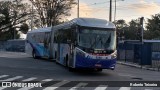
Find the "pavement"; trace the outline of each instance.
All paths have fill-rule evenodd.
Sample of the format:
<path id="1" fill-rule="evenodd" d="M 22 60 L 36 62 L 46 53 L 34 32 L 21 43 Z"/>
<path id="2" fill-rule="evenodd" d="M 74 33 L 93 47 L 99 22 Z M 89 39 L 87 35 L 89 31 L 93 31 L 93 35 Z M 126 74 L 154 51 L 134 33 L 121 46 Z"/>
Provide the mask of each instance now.
<path id="1" fill-rule="evenodd" d="M 54 62 L 51 62 L 47 60 L 39 59 L 33 59 L 31 56 L 24 53 L 6 52 L 0 52 L 0 82 L 6 81 L 29 82 L 37 82 L 42 83 L 43 88 L 36 88 L 30 87 L 26 88 L 22 87 L 16 87 L 12 88 L 4 87 L 0 87 L 0 90 L 160 90 L 160 87 L 132 87 L 123 86 L 127 82 L 138 81 L 138 83 L 142 81 L 146 82 L 149 81 L 160 81 L 160 73 L 156 71 L 152 71 L 144 69 L 140 69 L 141 67 L 132 64 L 120 62 L 118 60 L 115 70 L 111 70 L 105 69 L 101 72 L 89 71 L 81 71 L 81 70 L 73 72 L 69 72 L 67 68 Z M 113 82 L 115 85 L 120 85 L 116 87 L 108 86 L 107 82 Z M 123 85 L 121 86 L 120 86 L 122 83 Z M 47 85 L 47 87 L 44 86 Z"/>
<path id="2" fill-rule="evenodd" d="M 160 71 L 160 68 L 156 67 L 152 67 L 149 65 L 143 65 L 143 66 L 135 63 L 122 61 L 117 61 L 117 64 L 119 64 L 133 67 L 144 69 L 154 71 Z"/>

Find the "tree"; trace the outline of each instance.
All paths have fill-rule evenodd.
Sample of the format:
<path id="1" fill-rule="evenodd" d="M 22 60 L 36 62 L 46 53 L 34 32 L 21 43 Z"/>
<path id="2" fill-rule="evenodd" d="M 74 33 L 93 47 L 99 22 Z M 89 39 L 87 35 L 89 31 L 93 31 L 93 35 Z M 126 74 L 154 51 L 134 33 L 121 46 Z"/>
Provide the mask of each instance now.
<path id="1" fill-rule="evenodd" d="M 27 34 L 27 33 L 29 29 L 29 28 L 28 24 L 24 23 L 20 26 L 19 32 L 20 31 L 25 34 Z"/>
<path id="2" fill-rule="evenodd" d="M 131 40 L 140 40 L 141 36 L 141 27 L 139 19 L 134 19 L 136 20 L 131 20 L 129 23 L 129 27 L 128 28 L 125 32 L 126 39 Z"/>
<path id="3" fill-rule="evenodd" d="M 13 38 L 11 39 L 16 38 L 18 38 L 19 34 L 18 36 L 18 30 L 20 27 L 21 23 L 23 23 L 27 21 L 28 19 L 28 15 L 31 13 L 27 10 L 30 10 L 28 9 L 29 5 L 21 2 L 23 1 L 21 0 L 16 0 L 12 1 L 0 1 L 0 20 L 1 18 L 0 23 L 0 39 L 7 40 Z"/>
<path id="4" fill-rule="evenodd" d="M 128 28 L 128 25 L 127 25 L 125 20 L 121 19 L 122 20 L 116 20 L 118 21 L 114 22 L 116 26 L 117 32 L 117 36 L 120 40 L 120 38 L 125 38 L 125 32 Z"/>
<path id="5" fill-rule="evenodd" d="M 76 4 L 75 1 L 76 0 L 30 0 L 34 6 L 34 7 L 38 13 L 38 18 L 41 19 L 36 21 L 40 21 L 40 26 L 42 27 L 46 26 L 50 26 L 54 25 L 53 26 L 59 23 L 61 19 L 67 17 L 65 16 L 70 16 L 70 13 L 69 13 L 73 5 Z"/>
<path id="6" fill-rule="evenodd" d="M 145 38 L 148 39 L 157 39 L 155 38 L 159 39 L 158 38 L 160 39 L 160 14 L 154 14 L 156 15 L 152 15 L 152 18 L 147 20 L 148 22 L 146 24 L 146 30 L 147 28 Z"/>

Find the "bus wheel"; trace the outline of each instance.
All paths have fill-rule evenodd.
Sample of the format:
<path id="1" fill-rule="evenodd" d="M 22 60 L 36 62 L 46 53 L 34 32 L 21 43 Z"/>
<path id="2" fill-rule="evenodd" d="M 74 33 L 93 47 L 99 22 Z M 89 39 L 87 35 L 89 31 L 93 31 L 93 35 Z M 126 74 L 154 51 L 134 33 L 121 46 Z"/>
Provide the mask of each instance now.
<path id="1" fill-rule="evenodd" d="M 69 62 L 68 55 L 66 55 L 65 60 L 65 66 L 68 67 L 69 67 Z"/>
<path id="2" fill-rule="evenodd" d="M 34 49 L 32 52 L 32 56 L 34 59 L 38 59 L 38 57 L 36 55 Z"/>

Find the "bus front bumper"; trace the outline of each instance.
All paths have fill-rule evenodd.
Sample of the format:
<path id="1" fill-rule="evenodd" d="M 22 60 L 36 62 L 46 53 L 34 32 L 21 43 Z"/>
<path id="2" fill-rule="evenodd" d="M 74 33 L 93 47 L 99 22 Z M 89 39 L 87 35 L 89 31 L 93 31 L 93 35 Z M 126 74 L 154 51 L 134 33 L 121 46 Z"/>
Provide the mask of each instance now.
<path id="1" fill-rule="evenodd" d="M 114 70 L 115 68 L 116 62 L 116 58 L 114 59 L 93 59 L 87 58 L 80 56 L 77 55 L 76 57 L 75 64 L 75 68 L 81 68 L 96 69 L 98 68 L 103 69 L 109 69 Z"/>

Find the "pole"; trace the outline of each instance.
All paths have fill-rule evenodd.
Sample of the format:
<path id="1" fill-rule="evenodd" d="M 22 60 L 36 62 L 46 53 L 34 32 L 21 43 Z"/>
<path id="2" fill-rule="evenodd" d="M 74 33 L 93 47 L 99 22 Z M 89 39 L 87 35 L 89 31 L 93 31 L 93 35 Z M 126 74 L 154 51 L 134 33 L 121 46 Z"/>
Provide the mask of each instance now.
<path id="1" fill-rule="evenodd" d="M 110 0 L 110 10 L 109 17 L 109 21 L 112 21 L 112 0 Z"/>
<path id="2" fill-rule="evenodd" d="M 116 1 L 118 0 L 115 0 L 115 7 L 114 18 L 114 22 L 116 19 Z"/>
<path id="3" fill-rule="evenodd" d="M 144 30 L 143 25 L 144 17 L 142 17 L 140 18 L 141 30 L 141 42 L 143 43 Z"/>
<path id="4" fill-rule="evenodd" d="M 77 12 L 77 18 L 79 18 L 79 0 L 78 1 Z"/>

